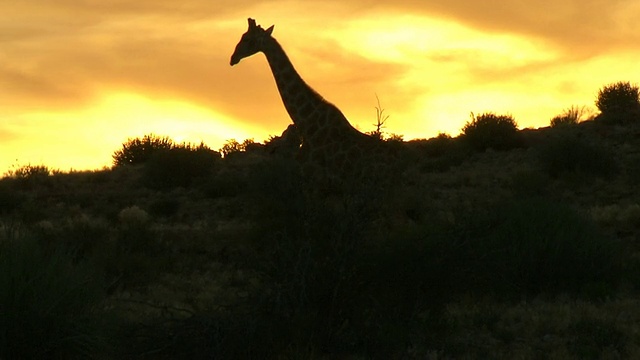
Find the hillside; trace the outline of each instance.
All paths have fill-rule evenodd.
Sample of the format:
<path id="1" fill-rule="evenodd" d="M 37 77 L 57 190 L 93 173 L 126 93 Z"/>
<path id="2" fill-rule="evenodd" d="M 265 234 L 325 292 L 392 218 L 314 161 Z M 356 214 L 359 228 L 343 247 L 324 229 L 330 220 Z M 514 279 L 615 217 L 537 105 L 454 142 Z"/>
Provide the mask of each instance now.
<path id="1" fill-rule="evenodd" d="M 0 319 L 6 331 L 0 339 L 0 358 L 74 358 L 90 354 L 97 358 L 163 359 L 246 358 L 390 359 L 519 358 L 597 359 L 640 357 L 640 243 L 640 121 L 609 123 L 601 116 L 585 122 L 506 133 L 516 140 L 504 149 L 479 149 L 464 136 L 397 142 L 408 165 L 385 188 L 358 183 L 329 194 L 318 192 L 290 157 L 269 155 L 258 147 L 235 151 L 222 158 L 200 154 L 196 162 L 189 162 L 190 153 L 97 171 L 50 174 L 46 168 L 26 167 L 0 180 L 0 303 L 6 309 Z M 208 165 L 199 167 L 205 157 Z"/>

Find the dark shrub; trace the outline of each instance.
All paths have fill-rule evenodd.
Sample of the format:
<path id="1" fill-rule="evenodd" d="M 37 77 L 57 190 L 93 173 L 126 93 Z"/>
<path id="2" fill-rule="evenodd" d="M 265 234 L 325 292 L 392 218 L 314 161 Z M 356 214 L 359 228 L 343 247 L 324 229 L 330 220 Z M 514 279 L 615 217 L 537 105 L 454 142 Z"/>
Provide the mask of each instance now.
<path id="1" fill-rule="evenodd" d="M 29 164 L 22 166 L 15 166 L 4 174 L 6 177 L 14 179 L 22 190 L 30 190 L 37 186 L 48 186 L 52 184 L 51 177 L 53 171 L 44 165 L 34 165 Z"/>
<path id="2" fill-rule="evenodd" d="M 220 154 L 202 144 L 196 147 L 188 145 L 182 145 L 156 152 L 144 166 L 143 180 L 148 187 L 159 189 L 168 189 L 176 187 L 187 187 L 193 184 L 194 181 L 210 175 L 213 171 L 217 162 L 220 158 Z"/>
<path id="3" fill-rule="evenodd" d="M 540 146 L 538 149 L 538 159 L 545 173 L 553 177 L 557 177 L 564 174 L 574 174 L 592 176 L 606 178 L 615 174 L 617 169 L 614 157 L 606 148 L 584 138 L 569 134 L 564 134 L 561 136 L 556 136 Z"/>
<path id="4" fill-rule="evenodd" d="M 252 139 L 246 139 L 241 143 L 234 139 L 227 140 L 221 149 L 219 149 L 219 153 L 224 157 L 226 157 L 229 155 L 240 152 L 255 150 L 262 149 L 263 145 L 257 143 Z"/>
<path id="5" fill-rule="evenodd" d="M 113 157 L 115 166 L 130 165 L 135 165 L 144 163 L 150 159 L 152 155 L 161 150 L 167 150 L 174 147 L 173 141 L 168 137 L 161 137 L 153 134 L 149 134 L 140 139 L 141 138 L 130 139 L 122 145 L 122 149 L 116 151 L 112 156 Z"/>
<path id="6" fill-rule="evenodd" d="M 640 104 L 640 95 L 638 86 L 632 85 L 628 82 L 618 82 L 606 86 L 599 90 L 596 102 L 596 105 L 600 111 L 604 113 L 613 112 L 618 112 L 627 109 L 636 109 Z"/>
<path id="7" fill-rule="evenodd" d="M 460 141 L 460 138 L 454 138 L 444 133 L 440 133 L 438 136 L 427 140 L 414 140 L 406 143 L 412 157 L 414 161 L 419 163 L 421 168 L 425 170 L 434 170 L 443 171 L 461 163 L 468 157 L 469 149 L 467 145 Z"/>
<path id="8" fill-rule="evenodd" d="M 20 166 L 8 171 L 7 174 L 10 177 L 21 179 L 25 179 L 42 177 L 46 177 L 51 176 L 52 172 L 47 166 L 43 165 L 35 165 L 27 164 L 29 165 Z"/>
<path id="9" fill-rule="evenodd" d="M 540 199 L 529 199 L 518 201 L 496 208 L 484 217 L 472 222 L 473 226 L 468 227 L 463 247 L 461 259 L 469 259 L 463 266 L 470 266 L 473 270 L 470 281 L 485 289 L 533 295 L 541 293 L 581 293 L 597 287 L 607 286 L 612 290 L 623 275 L 620 263 L 620 248 L 617 242 L 602 235 L 590 218 L 564 205 Z"/>
<path id="10" fill-rule="evenodd" d="M 522 145 L 517 128 L 517 124 L 512 116 L 504 115 L 497 115 L 493 113 L 485 113 L 478 116 L 472 115 L 471 121 L 467 122 L 462 129 L 462 136 L 471 147 L 478 151 L 483 151 L 487 149 L 500 150 L 508 150 Z"/>
<path id="11" fill-rule="evenodd" d="M 619 82 L 605 86 L 599 90 L 596 102 L 596 105 L 602 113 L 597 119 L 607 123 L 621 124 L 636 120 L 640 117 L 640 92 L 638 86 L 632 85 L 628 82 Z"/>

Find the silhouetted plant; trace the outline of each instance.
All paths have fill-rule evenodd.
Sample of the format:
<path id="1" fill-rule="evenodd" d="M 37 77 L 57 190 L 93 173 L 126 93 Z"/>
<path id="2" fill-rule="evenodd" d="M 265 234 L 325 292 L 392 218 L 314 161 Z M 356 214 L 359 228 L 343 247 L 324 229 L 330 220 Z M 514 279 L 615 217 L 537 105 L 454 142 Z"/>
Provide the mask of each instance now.
<path id="1" fill-rule="evenodd" d="M 391 133 L 385 140 L 385 141 L 390 142 L 395 142 L 400 143 L 404 142 L 404 136 L 400 134 Z"/>
<path id="2" fill-rule="evenodd" d="M 27 164 L 27 165 L 16 167 L 8 171 L 5 175 L 9 177 L 21 179 L 40 178 L 51 176 L 52 172 L 47 166 L 43 165 L 35 165 Z"/>
<path id="3" fill-rule="evenodd" d="M 458 138 L 453 138 L 449 135 L 445 133 L 440 133 L 436 137 L 425 140 L 413 140 L 405 143 L 409 151 L 409 155 L 414 159 L 414 161 L 419 163 L 420 168 L 427 170 L 434 170 L 443 171 L 448 169 L 452 166 L 462 163 L 468 157 L 468 147 Z"/>
<path id="4" fill-rule="evenodd" d="M 231 139 L 226 141 L 222 148 L 219 151 L 223 157 L 227 157 L 229 155 L 234 153 L 247 151 L 253 147 L 257 144 L 253 139 L 246 139 L 241 143 L 234 139 Z"/>
<path id="5" fill-rule="evenodd" d="M 500 150 L 508 150 L 520 146 L 522 143 L 518 133 L 517 124 L 513 117 L 509 115 L 497 115 L 493 113 L 486 113 L 476 116 L 472 112 L 470 121 L 466 123 L 462 130 L 462 137 L 472 148 L 478 151 L 483 151 L 487 149 Z"/>
<path id="6" fill-rule="evenodd" d="M 540 146 L 538 150 L 538 158 L 544 171 L 549 175 L 553 177 L 557 177 L 564 174 L 574 174 L 592 176 L 606 178 L 611 176 L 616 173 L 617 168 L 614 156 L 605 148 L 591 141 L 569 134 L 562 136 L 556 136 Z"/>
<path id="7" fill-rule="evenodd" d="M 160 189 L 167 189 L 180 186 L 187 187 L 193 184 L 193 182 L 209 175 L 213 172 L 220 157 L 219 153 L 212 150 L 203 144 L 195 146 L 184 144 L 172 148 L 158 151 L 148 160 L 144 167 L 143 180 L 148 187 Z"/>
<path id="8" fill-rule="evenodd" d="M 380 100 L 376 94 L 377 106 L 375 107 L 376 113 L 376 124 L 373 125 L 377 128 L 373 131 L 366 133 L 369 135 L 380 140 L 384 140 L 383 128 L 385 127 L 385 124 L 389 117 L 390 116 L 384 113 L 385 109 L 381 107 Z"/>
<path id="9" fill-rule="evenodd" d="M 112 157 L 113 157 L 115 166 L 130 165 L 135 165 L 147 162 L 153 154 L 161 150 L 167 150 L 174 147 L 173 141 L 168 137 L 161 137 L 153 134 L 149 134 L 141 138 L 130 139 L 122 145 L 122 149 L 115 151 Z"/>
<path id="10" fill-rule="evenodd" d="M 576 124 L 582 121 L 587 112 L 586 106 L 581 107 L 575 106 L 571 106 L 570 108 L 566 109 L 563 113 L 552 118 L 550 122 L 551 127 L 555 127 Z"/>
<path id="11" fill-rule="evenodd" d="M 599 90 L 596 102 L 596 105 L 602 113 L 599 118 L 604 122 L 613 123 L 624 123 L 635 120 L 640 116 L 640 92 L 638 86 L 632 84 L 628 82 L 618 82 L 606 86 Z"/>
<path id="12" fill-rule="evenodd" d="M 611 112 L 616 112 L 627 109 L 636 109 L 640 103 L 640 95 L 638 86 L 632 85 L 628 82 L 619 82 L 605 86 L 599 90 L 598 96 L 596 101 L 596 105 L 600 111 L 604 113 Z"/>
<path id="13" fill-rule="evenodd" d="M 47 184 L 50 185 L 51 181 L 52 170 L 44 165 L 36 165 L 26 164 L 28 165 L 19 166 L 15 165 L 5 173 L 5 177 L 15 179 L 22 189 L 30 189 L 36 186 Z"/>

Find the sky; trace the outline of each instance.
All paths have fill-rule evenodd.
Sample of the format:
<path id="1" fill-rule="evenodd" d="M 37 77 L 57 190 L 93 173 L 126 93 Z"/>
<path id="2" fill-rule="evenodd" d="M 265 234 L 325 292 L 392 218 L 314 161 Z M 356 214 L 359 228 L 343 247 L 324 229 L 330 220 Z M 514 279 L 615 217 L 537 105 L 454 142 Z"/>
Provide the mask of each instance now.
<path id="1" fill-rule="evenodd" d="M 384 132 L 404 135 L 405 140 L 434 137 L 441 132 L 456 136 L 471 114 L 489 112 L 512 115 L 521 128 L 547 126 L 551 118 L 572 106 L 587 106 L 595 111 L 594 102 L 599 88 L 618 81 L 640 82 L 640 3 L 636 0 L 513 0 L 505 1 L 441 0 L 352 0 L 348 1 L 172 0 L 1 0 L 0 9 L 0 174 L 17 165 L 40 164 L 63 171 L 93 169 L 112 165 L 111 155 L 128 139 L 151 133 L 182 142 L 202 142 L 217 150 L 229 139 L 263 141 L 282 132 L 291 121 L 283 106 L 264 55 L 259 53 L 231 67 L 228 61 L 251 16 L 264 27 L 275 25 L 274 34 L 304 80 L 324 97 L 339 107 L 354 126 L 364 132 L 375 130 L 377 99 L 388 118 Z"/>

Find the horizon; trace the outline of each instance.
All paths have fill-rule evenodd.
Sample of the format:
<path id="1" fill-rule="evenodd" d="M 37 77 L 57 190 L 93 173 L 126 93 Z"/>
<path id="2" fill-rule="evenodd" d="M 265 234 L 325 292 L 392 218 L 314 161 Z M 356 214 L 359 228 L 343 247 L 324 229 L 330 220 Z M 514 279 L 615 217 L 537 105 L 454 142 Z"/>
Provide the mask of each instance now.
<path id="1" fill-rule="evenodd" d="M 8 15 L 0 23 L 3 28 L 0 79 L 4 99 L 0 103 L 0 167 L 3 173 L 13 165 L 41 164 L 62 170 L 90 170 L 112 165 L 111 155 L 129 139 L 152 133 L 179 142 L 204 143 L 216 151 L 229 139 L 263 141 L 282 132 L 290 123 L 264 56 L 260 53 L 230 68 L 228 60 L 250 17 L 264 27 L 275 25 L 274 34 L 305 81 L 329 101 L 339 107 L 354 126 L 363 132 L 375 130 L 377 98 L 389 119 L 383 131 L 403 135 L 406 140 L 435 137 L 440 132 L 456 136 L 472 114 L 489 112 L 512 115 L 520 128 L 548 126 L 551 118 L 574 106 L 593 108 L 597 93 L 603 86 L 620 81 L 635 83 L 640 76 L 640 25 L 635 20 L 640 13 L 640 5 L 628 0 L 608 2 L 549 1 L 494 4 L 492 8 L 466 0 L 447 2 L 378 1 L 360 0 L 348 4 L 331 0 L 277 3 L 253 0 L 210 3 L 200 0 L 188 0 L 178 4 L 168 1 L 144 1 L 133 4 L 110 0 L 98 4 L 84 1 L 43 5 L 29 0 L 19 3 L 1 4 L 0 11 Z"/>

